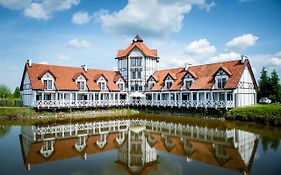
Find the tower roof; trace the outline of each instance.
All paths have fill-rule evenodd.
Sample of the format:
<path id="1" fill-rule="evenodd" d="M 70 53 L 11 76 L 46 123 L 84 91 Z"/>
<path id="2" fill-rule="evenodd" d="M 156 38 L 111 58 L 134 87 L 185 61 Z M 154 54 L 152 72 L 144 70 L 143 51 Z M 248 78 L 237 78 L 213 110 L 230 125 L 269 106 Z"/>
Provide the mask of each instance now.
<path id="1" fill-rule="evenodd" d="M 134 38 L 133 41 L 133 43 L 138 42 L 143 42 L 143 40 L 140 36 L 140 35 L 137 34 Z"/>
<path id="2" fill-rule="evenodd" d="M 144 43 L 142 38 L 138 35 L 136 35 L 132 41 L 132 42 L 128 47 L 127 49 L 122 50 L 118 50 L 117 55 L 116 59 L 117 58 L 118 58 L 126 56 L 135 48 L 137 48 L 147 56 L 153 57 L 157 57 L 157 50 L 155 49 L 149 49 Z"/>

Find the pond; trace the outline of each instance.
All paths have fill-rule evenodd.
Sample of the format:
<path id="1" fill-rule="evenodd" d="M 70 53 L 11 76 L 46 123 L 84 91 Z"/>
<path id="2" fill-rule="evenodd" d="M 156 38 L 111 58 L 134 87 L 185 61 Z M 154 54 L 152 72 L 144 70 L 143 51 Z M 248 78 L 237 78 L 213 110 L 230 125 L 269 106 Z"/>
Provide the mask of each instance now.
<path id="1" fill-rule="evenodd" d="M 43 175 L 45 174 L 96 175 L 127 174 L 174 175 L 187 174 L 256 174 L 280 174 L 281 150 L 279 144 L 280 138 L 273 138 L 261 136 L 258 134 L 224 126 L 220 127 L 209 123 L 215 123 L 213 121 L 201 123 L 187 120 L 183 123 L 162 120 L 155 121 L 143 119 L 120 119 L 105 121 L 92 121 L 54 125 L 22 126 L 13 126 L 1 125 L 0 128 L 0 174 L 6 175 L 25 174 Z M 259 126 L 261 132 L 263 127 Z"/>

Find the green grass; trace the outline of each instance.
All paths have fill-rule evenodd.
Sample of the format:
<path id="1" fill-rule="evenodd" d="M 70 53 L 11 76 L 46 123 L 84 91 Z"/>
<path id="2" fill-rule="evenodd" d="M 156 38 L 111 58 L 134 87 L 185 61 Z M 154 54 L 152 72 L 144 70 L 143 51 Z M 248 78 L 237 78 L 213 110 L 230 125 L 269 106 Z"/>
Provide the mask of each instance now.
<path id="1" fill-rule="evenodd" d="M 17 98 L 8 98 L 4 99 L 0 98 L 0 106 L 13 107 L 18 106 L 22 106 L 22 100 Z"/>
<path id="2" fill-rule="evenodd" d="M 258 105 L 246 107 L 235 108 L 228 111 L 227 111 L 225 115 L 227 120 L 236 120 L 247 121 L 251 121 L 268 125 L 273 125 L 278 126 L 276 125 L 281 125 L 281 105 L 273 104 L 258 104 Z"/>

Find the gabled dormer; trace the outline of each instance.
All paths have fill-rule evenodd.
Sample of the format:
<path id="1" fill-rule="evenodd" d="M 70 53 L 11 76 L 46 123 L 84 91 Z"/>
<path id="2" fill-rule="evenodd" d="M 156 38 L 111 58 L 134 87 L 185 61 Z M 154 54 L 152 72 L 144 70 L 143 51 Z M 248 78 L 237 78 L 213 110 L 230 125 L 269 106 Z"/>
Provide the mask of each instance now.
<path id="1" fill-rule="evenodd" d="M 181 89 L 184 90 L 188 90 L 192 85 L 196 78 L 196 76 L 191 73 L 190 73 L 188 70 L 182 79 L 182 85 Z"/>
<path id="2" fill-rule="evenodd" d="M 103 74 L 99 74 L 101 75 L 98 75 L 96 79 L 96 83 L 99 85 L 100 91 L 108 91 L 107 83 L 108 81 L 104 75 Z"/>
<path id="3" fill-rule="evenodd" d="M 42 142 L 42 146 L 40 150 L 40 153 L 46 158 L 48 158 L 54 151 L 54 146 L 55 140 L 51 139 L 53 140 L 46 140 Z"/>
<path id="4" fill-rule="evenodd" d="M 153 75 L 152 75 L 148 78 L 147 83 L 147 89 L 148 91 L 152 89 L 156 83 L 157 82 Z"/>
<path id="5" fill-rule="evenodd" d="M 54 90 L 55 88 L 55 80 L 56 78 L 53 73 L 49 70 L 45 72 L 40 75 L 39 75 L 38 79 L 41 80 L 41 81 L 43 85 L 43 89 L 46 90 Z"/>
<path id="6" fill-rule="evenodd" d="M 168 73 L 165 77 L 163 81 L 164 82 L 164 86 L 163 86 L 162 90 L 169 90 L 174 82 L 175 80 L 174 76 L 171 75 L 173 74 Z"/>
<path id="7" fill-rule="evenodd" d="M 232 74 L 229 70 L 229 69 L 223 66 L 222 66 L 215 72 L 214 77 L 214 84 L 213 88 L 216 89 L 223 89 L 229 78 Z"/>
<path id="8" fill-rule="evenodd" d="M 75 145 L 76 150 L 80 152 L 81 152 L 85 149 L 87 140 L 87 135 L 81 135 L 83 136 L 78 136 L 78 139 Z"/>
<path id="9" fill-rule="evenodd" d="M 125 83 L 124 79 L 120 77 L 119 79 L 118 77 L 118 81 L 117 79 L 116 83 L 120 91 L 125 91 Z"/>
<path id="10" fill-rule="evenodd" d="M 73 79 L 74 80 L 76 84 L 79 89 L 79 90 L 84 91 L 82 90 L 86 90 L 88 89 L 87 86 L 87 80 L 88 80 L 86 76 L 82 73 L 79 73 L 75 75 Z"/>

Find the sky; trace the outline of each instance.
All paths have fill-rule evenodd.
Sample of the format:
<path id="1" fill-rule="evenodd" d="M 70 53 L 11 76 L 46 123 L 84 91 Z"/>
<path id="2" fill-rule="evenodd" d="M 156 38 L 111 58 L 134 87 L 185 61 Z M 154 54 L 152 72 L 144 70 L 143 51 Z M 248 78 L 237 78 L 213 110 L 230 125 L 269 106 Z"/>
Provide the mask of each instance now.
<path id="1" fill-rule="evenodd" d="M 275 0 L 0 0 L 0 84 L 8 85 L 13 90 L 20 85 L 25 61 L 31 58 L 33 63 L 72 66 L 78 67 L 85 64 L 92 68 L 116 70 L 118 65 L 115 59 L 118 50 L 127 48 L 136 34 L 140 35 L 149 48 L 157 49 L 160 59 L 159 68 L 183 67 L 186 62 L 193 65 L 240 59 L 240 55 L 246 55 L 249 59 L 257 80 L 263 66 L 270 73 L 274 68 L 281 78 L 281 0 Z"/>

